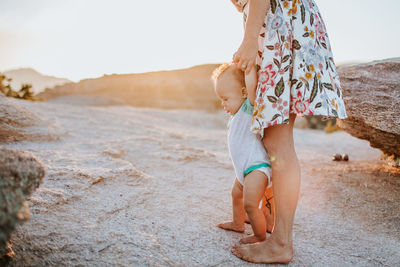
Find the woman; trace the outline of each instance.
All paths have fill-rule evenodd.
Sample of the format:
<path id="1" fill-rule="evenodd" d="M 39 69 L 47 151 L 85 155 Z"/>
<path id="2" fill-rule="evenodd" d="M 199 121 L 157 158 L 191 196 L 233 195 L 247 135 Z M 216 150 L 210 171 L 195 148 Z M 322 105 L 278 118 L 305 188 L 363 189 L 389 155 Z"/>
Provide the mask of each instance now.
<path id="1" fill-rule="evenodd" d="M 329 117 L 337 117 L 342 119 L 347 117 L 342 97 L 339 79 L 336 70 L 326 29 L 318 8 L 313 0 L 245 0 L 239 1 L 231 0 L 239 10 L 244 12 L 245 26 L 245 32 L 242 43 L 232 58 L 237 67 L 248 73 L 254 66 L 258 71 L 258 80 L 257 95 L 253 117 L 251 131 L 263 135 L 263 144 L 271 156 L 274 191 L 276 219 L 274 230 L 270 237 L 260 243 L 244 245 L 234 245 L 232 253 L 245 261 L 263 263 L 286 263 L 291 261 L 294 253 L 293 249 L 292 232 L 294 216 L 297 205 L 300 183 L 300 167 L 294 147 L 293 136 L 293 126 L 296 114 L 309 115 L 321 115 Z"/>

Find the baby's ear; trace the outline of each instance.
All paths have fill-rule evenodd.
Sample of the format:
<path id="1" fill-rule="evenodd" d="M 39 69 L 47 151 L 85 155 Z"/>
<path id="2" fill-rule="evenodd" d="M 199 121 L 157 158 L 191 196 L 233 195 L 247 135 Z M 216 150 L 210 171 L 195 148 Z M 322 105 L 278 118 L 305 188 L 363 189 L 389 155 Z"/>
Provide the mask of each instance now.
<path id="1" fill-rule="evenodd" d="M 247 91 L 246 87 L 242 87 L 242 98 L 246 98 L 247 96 Z"/>

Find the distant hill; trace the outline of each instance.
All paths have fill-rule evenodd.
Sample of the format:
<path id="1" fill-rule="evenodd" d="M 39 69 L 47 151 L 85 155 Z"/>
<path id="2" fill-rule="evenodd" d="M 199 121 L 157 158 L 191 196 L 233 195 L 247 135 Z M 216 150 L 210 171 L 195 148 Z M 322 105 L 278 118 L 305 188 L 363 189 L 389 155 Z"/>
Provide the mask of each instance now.
<path id="1" fill-rule="evenodd" d="M 63 85 L 57 86 L 53 89 L 42 92 L 37 96 L 50 99 L 66 96 L 95 96 L 112 100 L 119 103 L 142 107 L 163 108 L 184 108 L 214 110 L 220 107 L 219 101 L 215 95 L 212 82 L 210 78 L 212 72 L 219 64 L 206 64 L 178 70 L 153 72 L 138 74 L 120 74 L 106 75 L 99 78 L 82 80 L 77 83 L 70 83 Z"/>
<path id="2" fill-rule="evenodd" d="M 21 85 L 27 83 L 32 84 L 32 88 L 35 94 L 37 94 L 45 90 L 45 88 L 52 88 L 57 85 L 60 85 L 72 82 L 67 79 L 44 75 L 31 68 L 19 68 L 21 69 L 16 69 L 3 72 L 6 77 L 12 79 L 11 84 L 12 88 L 17 91 L 21 88 Z"/>

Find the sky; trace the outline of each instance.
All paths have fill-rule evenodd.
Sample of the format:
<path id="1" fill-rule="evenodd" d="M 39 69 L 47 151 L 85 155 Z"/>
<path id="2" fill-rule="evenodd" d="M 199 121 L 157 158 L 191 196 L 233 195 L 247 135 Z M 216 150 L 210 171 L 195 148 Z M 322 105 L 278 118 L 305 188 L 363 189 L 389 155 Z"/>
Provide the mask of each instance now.
<path id="1" fill-rule="evenodd" d="M 24 67 L 30 67 L 44 74 L 67 78 L 74 81 L 115 73 L 137 73 L 184 68 L 202 64 L 226 62 L 232 60 L 232 55 L 240 45 L 243 34 L 242 14 L 238 13 L 229 0 L 47 0 L 0 0 L 0 71 Z M 400 0 L 316 0 L 326 24 L 332 47 L 335 60 L 338 64 L 348 62 L 363 62 L 399 56 L 400 32 L 398 28 L 398 12 L 400 8 Z"/>

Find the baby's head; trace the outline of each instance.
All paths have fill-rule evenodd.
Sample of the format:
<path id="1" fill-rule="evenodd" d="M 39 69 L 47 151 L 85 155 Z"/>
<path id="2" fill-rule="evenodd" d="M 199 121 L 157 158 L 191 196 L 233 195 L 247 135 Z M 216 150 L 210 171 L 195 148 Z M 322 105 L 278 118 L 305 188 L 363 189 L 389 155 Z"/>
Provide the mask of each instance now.
<path id="1" fill-rule="evenodd" d="M 214 70 L 212 77 L 214 84 L 215 91 L 217 95 L 221 100 L 222 105 L 225 111 L 231 114 L 235 114 L 239 109 L 246 98 L 247 97 L 247 93 L 245 85 L 244 73 L 240 70 L 235 67 L 232 63 L 224 63 Z"/>

